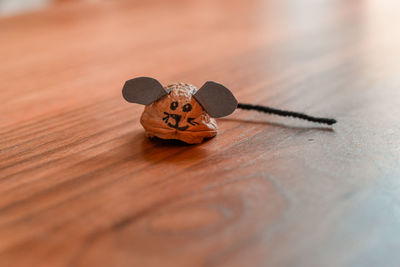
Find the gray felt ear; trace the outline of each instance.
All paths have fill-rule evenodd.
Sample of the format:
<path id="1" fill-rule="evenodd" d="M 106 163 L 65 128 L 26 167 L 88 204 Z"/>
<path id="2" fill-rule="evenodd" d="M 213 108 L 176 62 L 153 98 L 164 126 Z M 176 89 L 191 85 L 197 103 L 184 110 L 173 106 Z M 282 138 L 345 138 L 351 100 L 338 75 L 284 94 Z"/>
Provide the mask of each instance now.
<path id="1" fill-rule="evenodd" d="M 238 102 L 234 96 L 231 91 L 222 85 L 211 81 L 208 81 L 193 95 L 194 97 L 211 117 L 217 118 L 226 116 L 230 114 L 237 108 Z"/>
<path id="2" fill-rule="evenodd" d="M 147 77 L 139 77 L 126 81 L 126 82 L 122 90 L 122 93 L 125 100 L 132 103 L 136 103 L 146 105 L 148 105 L 164 96 L 168 94 L 164 89 L 162 85 L 155 79 Z"/>

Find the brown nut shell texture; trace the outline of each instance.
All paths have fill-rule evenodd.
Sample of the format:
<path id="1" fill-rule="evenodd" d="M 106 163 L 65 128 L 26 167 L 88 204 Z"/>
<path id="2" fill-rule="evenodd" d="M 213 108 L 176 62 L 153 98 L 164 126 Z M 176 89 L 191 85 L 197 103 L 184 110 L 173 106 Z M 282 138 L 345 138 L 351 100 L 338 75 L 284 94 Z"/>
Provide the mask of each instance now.
<path id="1" fill-rule="evenodd" d="M 214 137 L 217 133 L 217 126 L 216 122 L 203 108 L 192 95 L 196 93 L 196 87 L 190 84 L 180 83 L 176 83 L 165 87 L 166 90 L 169 94 L 154 102 L 146 106 L 141 117 L 141 123 L 145 130 L 148 137 L 157 137 L 163 139 L 176 139 L 190 144 L 201 143 L 204 138 L 209 138 Z"/>

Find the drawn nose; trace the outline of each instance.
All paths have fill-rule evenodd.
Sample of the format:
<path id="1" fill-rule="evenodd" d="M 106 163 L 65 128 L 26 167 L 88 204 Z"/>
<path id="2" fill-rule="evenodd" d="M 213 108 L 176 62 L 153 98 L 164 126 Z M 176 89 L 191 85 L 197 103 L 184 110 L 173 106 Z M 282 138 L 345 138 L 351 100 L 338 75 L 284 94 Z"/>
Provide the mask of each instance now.
<path id="1" fill-rule="evenodd" d="M 181 119 L 181 115 L 175 114 L 170 114 L 170 115 L 174 120 L 175 118 L 176 124 L 177 125 Z"/>

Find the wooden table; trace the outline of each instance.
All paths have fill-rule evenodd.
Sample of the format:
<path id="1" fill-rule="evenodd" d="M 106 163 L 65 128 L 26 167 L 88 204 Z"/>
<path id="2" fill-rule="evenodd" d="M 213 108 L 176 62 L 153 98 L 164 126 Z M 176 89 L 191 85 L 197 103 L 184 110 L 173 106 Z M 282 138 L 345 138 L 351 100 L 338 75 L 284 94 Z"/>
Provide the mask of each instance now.
<path id="1" fill-rule="evenodd" d="M 261 1 L 257 0 L 229 1 L 198 0 L 192 1 L 60 1 L 43 10 L 0 19 L 0 266 L 97 266 L 333 266 L 400 266 L 400 40 L 399 5 L 397 1 L 363 0 L 352 1 L 342 0 L 311 1 L 289 0 Z M 200 145 L 188 145 L 147 139 L 139 122 L 143 106 L 126 103 L 120 95 L 124 80 L 143 75 L 154 77 L 165 84 L 177 81 L 189 82 L 198 87 L 208 80 L 220 82 L 230 88 L 240 101 L 294 110 L 338 119 L 339 123 L 331 128 L 297 120 L 240 110 L 228 117 L 218 120 L 220 130 L 216 137 Z"/>

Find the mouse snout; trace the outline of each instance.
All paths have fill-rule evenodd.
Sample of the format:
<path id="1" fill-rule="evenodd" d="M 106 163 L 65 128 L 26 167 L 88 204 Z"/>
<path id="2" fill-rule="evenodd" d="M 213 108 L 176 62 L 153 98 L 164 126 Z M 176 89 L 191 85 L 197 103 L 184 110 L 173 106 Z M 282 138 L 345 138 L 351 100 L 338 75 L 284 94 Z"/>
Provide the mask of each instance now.
<path id="1" fill-rule="evenodd" d="M 178 114 L 170 114 L 170 116 L 178 122 L 179 122 L 182 116 Z"/>

